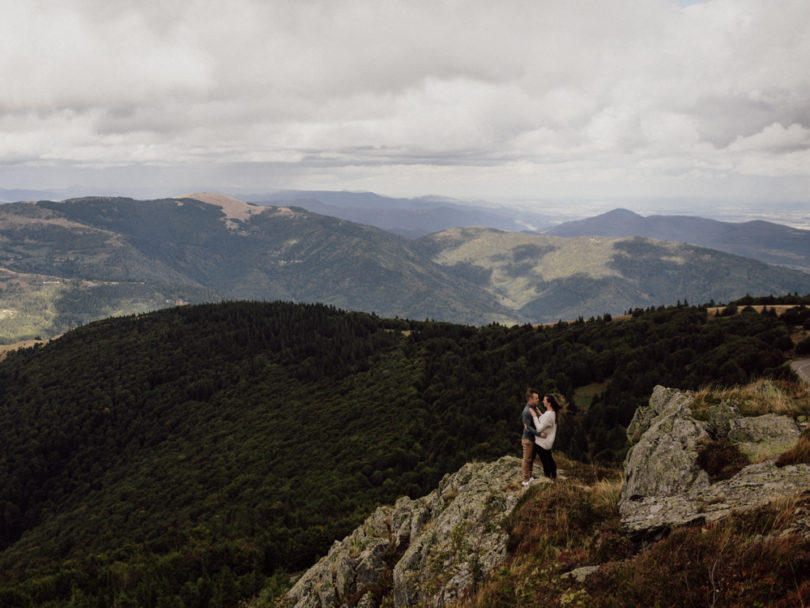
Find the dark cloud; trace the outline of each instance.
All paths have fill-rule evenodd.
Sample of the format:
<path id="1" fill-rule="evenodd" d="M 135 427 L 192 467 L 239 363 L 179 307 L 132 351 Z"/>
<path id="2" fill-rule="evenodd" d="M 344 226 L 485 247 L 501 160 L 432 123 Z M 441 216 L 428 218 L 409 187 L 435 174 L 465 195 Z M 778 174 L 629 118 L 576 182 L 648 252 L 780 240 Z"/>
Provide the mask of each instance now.
<path id="1" fill-rule="evenodd" d="M 6 178 L 63 174 L 116 168 L 116 178 L 137 175 L 136 167 L 160 167 L 163 184 L 201 173 L 238 186 L 240 179 L 256 183 L 263 175 L 237 167 L 264 167 L 264 180 L 294 187 L 366 188 L 404 194 L 436 193 L 496 196 L 680 191 L 687 196 L 716 189 L 721 182 L 731 190 L 749 176 L 785 177 L 783 195 L 790 198 L 810 177 L 806 132 L 810 123 L 810 45 L 805 30 L 810 18 L 810 4 L 801 0 L 688 0 L 536 2 L 521 0 L 351 2 L 341 0 L 287 1 L 237 0 L 226 5 L 200 0 L 186 2 L 73 0 L 57 3 L 33 0 L 8 6 L 0 27 L 0 76 L 11 85 L 0 90 L 0 162 Z"/>

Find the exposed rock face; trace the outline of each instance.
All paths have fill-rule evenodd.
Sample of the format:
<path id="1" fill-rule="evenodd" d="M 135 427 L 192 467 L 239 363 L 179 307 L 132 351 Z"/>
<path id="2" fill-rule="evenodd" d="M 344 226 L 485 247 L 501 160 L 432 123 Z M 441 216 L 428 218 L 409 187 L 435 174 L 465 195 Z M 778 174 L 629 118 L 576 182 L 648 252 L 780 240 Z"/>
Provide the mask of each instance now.
<path id="1" fill-rule="evenodd" d="M 623 524 L 629 533 L 642 536 L 654 536 L 657 532 L 684 524 L 713 521 L 727 515 L 731 509 L 742 510 L 757 507 L 780 495 L 791 495 L 810 490 L 810 465 L 775 466 L 774 457 L 797 442 L 800 434 L 799 426 L 791 418 L 771 414 L 750 418 L 741 417 L 733 405 L 724 402 L 711 407 L 706 420 L 695 420 L 689 407 L 694 397 L 689 393 L 656 386 L 647 407 L 639 408 L 627 430 L 632 445 L 625 462 L 626 482 L 622 491 L 620 506 Z M 730 478 L 712 482 L 708 473 L 698 464 L 701 442 L 722 439 L 734 444 L 751 459 L 764 458 L 761 462 L 745 466 Z"/>
<path id="2" fill-rule="evenodd" d="M 520 483 L 520 459 L 513 457 L 504 457 L 492 463 L 469 463 L 453 474 L 444 477 L 436 490 L 416 501 L 403 496 L 392 506 L 380 507 L 358 528 L 343 540 L 334 543 L 328 554 L 300 578 L 283 600 L 283 605 L 298 608 L 321 608 L 345 606 L 377 606 L 382 595 L 393 598 L 395 606 L 442 606 L 459 597 L 505 558 L 507 537 L 502 525 L 504 517 L 512 511 L 523 489 Z"/>
<path id="3" fill-rule="evenodd" d="M 418 499 L 401 498 L 392 506 L 379 507 L 362 525 L 340 542 L 335 542 L 328 554 L 299 579 L 279 604 L 285 608 L 361 608 L 453 605 L 506 558 L 507 535 L 502 523 L 513 510 L 522 492 L 519 458 L 504 457 L 493 463 L 469 463 L 456 473 L 444 477 L 435 491 Z M 715 521 L 735 510 L 753 509 L 779 496 L 792 496 L 810 490 L 810 464 L 776 466 L 774 458 L 797 442 L 801 430 L 792 418 L 771 415 L 744 418 L 730 402 L 713 405 L 696 420 L 690 408 L 694 394 L 657 386 L 647 406 L 638 410 L 627 430 L 632 446 L 625 463 L 625 481 L 619 505 L 624 527 L 630 535 L 648 539 L 679 525 Z M 733 445 L 734 467 L 726 476 L 704 469 L 706 444 L 721 444 L 723 450 Z M 784 533 L 810 535 L 810 516 L 805 513 Z M 570 576 L 581 582 L 599 566 L 591 565 L 571 571 Z"/>

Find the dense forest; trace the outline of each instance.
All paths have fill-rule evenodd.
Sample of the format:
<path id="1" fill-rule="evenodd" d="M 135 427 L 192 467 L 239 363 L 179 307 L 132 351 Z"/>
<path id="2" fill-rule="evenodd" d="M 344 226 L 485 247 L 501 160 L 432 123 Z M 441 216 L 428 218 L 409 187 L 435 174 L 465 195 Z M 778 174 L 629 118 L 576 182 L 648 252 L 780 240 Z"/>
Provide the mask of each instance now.
<path id="1" fill-rule="evenodd" d="M 555 447 L 584 462 L 619 462 L 625 454 L 625 427 L 657 383 L 686 389 L 743 383 L 758 377 L 793 378 L 785 362 L 796 350 L 790 331 L 808 324 L 808 297 L 793 296 L 764 302 L 745 299 L 717 312 L 690 305 L 633 311 L 619 320 L 608 316 L 546 326 L 473 326 L 385 318 L 318 305 L 236 302 L 183 307 L 87 324 L 41 347 L 13 352 L 0 363 L 0 606 L 68 606 L 210 607 L 231 606 L 314 562 L 379 504 L 393 502 L 399 495 L 421 496 L 466 461 L 519 453 L 521 397 L 527 385 L 563 394 L 569 404 Z M 771 305 L 791 305 L 779 315 Z M 761 313 L 748 304 L 766 305 Z"/>

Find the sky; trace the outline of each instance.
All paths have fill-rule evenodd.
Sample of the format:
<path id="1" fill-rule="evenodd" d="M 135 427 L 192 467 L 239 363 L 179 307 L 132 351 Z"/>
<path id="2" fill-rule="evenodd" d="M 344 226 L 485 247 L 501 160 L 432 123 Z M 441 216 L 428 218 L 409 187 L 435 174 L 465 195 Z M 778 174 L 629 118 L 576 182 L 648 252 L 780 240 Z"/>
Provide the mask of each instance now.
<path id="1" fill-rule="evenodd" d="M 284 189 L 371 191 L 390 196 L 440 195 L 470 201 L 514 202 L 540 206 L 562 201 L 665 201 L 668 207 L 698 208 L 709 203 L 801 213 L 810 196 L 810 8 L 808 0 L 228 0 L 60 0 L 0 0 L 0 188 L 58 189 L 72 187 L 170 197 L 191 188 L 236 194 Z"/>

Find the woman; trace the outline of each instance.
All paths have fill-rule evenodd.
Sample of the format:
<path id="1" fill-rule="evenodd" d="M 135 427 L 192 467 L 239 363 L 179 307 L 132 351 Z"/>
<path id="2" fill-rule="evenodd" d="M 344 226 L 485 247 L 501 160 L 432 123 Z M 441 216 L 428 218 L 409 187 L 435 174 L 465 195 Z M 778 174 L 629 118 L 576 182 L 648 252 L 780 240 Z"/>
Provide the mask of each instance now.
<path id="1" fill-rule="evenodd" d="M 561 407 L 556 399 L 553 395 L 545 394 L 542 401 L 545 411 L 540 416 L 534 408 L 531 408 L 532 417 L 535 425 L 535 430 L 529 430 L 535 437 L 535 442 L 538 446 L 539 456 L 543 466 L 545 477 L 552 479 L 556 479 L 557 475 L 557 468 L 551 452 L 556 433 L 558 418 Z"/>

